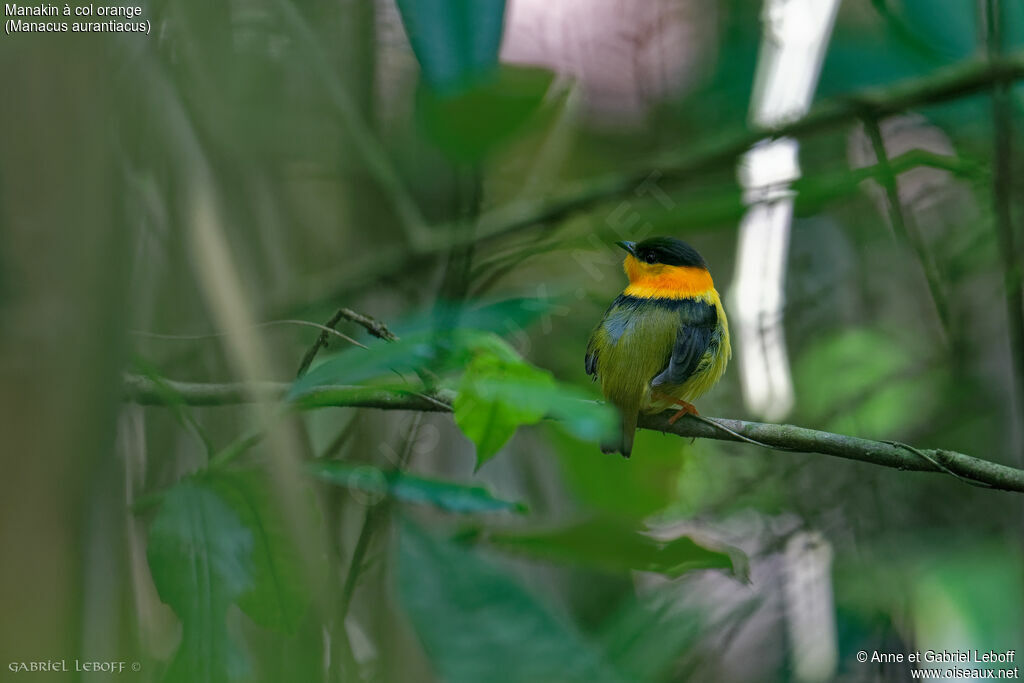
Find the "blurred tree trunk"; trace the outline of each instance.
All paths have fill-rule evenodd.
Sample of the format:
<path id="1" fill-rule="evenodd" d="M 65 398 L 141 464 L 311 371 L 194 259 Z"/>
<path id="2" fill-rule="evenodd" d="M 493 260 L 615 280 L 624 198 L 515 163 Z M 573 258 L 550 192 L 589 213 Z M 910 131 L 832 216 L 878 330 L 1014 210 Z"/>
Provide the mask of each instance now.
<path id="1" fill-rule="evenodd" d="M 129 247 L 120 202 L 114 125 L 117 94 L 109 83 L 118 66 L 108 61 L 110 37 L 34 34 L 6 39 L 0 64 L 0 86 L 7 94 L 0 116 L 5 139 L 0 157 L 0 268 L 6 285 L 0 294 L 0 408 L 6 469 L 0 480 L 0 541 L 5 549 L 0 571 L 0 600 L 9 616 L 0 630 L 0 648 L 4 661 L 77 658 L 132 660 L 134 646 L 122 618 L 129 611 L 124 600 L 124 486 L 112 449 L 123 352 L 123 322 Z M 103 600 L 91 602 L 87 586 L 103 585 Z"/>

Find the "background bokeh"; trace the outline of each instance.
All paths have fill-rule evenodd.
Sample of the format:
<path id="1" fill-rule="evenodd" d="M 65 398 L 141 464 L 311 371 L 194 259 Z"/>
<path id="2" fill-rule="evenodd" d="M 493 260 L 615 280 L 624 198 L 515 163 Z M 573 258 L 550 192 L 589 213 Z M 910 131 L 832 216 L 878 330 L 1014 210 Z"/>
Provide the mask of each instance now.
<path id="1" fill-rule="evenodd" d="M 1024 642 L 1024 512 L 1019 495 L 969 486 L 951 476 L 906 472 L 831 457 L 639 431 L 631 460 L 601 454 L 595 443 L 604 415 L 582 363 L 588 334 L 624 283 L 616 239 L 668 233 L 692 243 L 707 259 L 728 311 L 738 306 L 740 227 L 751 206 L 740 168 L 759 69 L 778 3 L 747 0 L 449 0 L 236 0 L 230 3 L 154 0 L 141 5 L 153 31 L 147 35 L 18 34 L 0 36 L 0 540 L 0 679 L 43 681 L 908 681 L 909 664 L 858 663 L 855 653 L 1019 649 Z M 1008 465 L 1024 465 L 1023 340 L 1014 341 L 1006 283 L 1021 290 L 1021 90 L 984 79 L 989 56 L 1020 67 L 1024 12 L 1018 3 L 957 0 L 877 0 L 841 3 L 823 42 L 816 106 L 893 96 L 909 83 L 950 81 L 975 68 L 981 82 L 874 117 L 871 109 L 798 132 L 800 170 L 779 187 L 794 205 L 781 267 L 782 305 L 759 323 L 783 352 L 793 401 L 757 406 L 745 391 L 742 354 L 698 406 L 704 415 L 772 421 L 968 454 Z M 197 385 L 292 381 L 319 329 L 340 306 L 375 318 L 400 337 L 392 344 L 343 319 L 337 329 L 369 349 L 330 334 L 303 386 L 358 385 L 392 396 L 456 398 L 456 413 L 329 407 L 291 411 L 278 402 L 196 401 Z M 138 661 L 138 673 L 15 673 L 10 662 Z M 149 386 L 145 402 L 125 383 Z"/>

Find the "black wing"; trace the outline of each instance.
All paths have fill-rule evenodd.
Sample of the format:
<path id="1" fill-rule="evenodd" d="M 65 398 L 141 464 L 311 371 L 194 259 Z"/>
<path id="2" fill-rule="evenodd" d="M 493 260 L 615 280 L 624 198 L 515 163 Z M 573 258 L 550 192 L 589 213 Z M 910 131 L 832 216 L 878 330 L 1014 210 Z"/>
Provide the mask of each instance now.
<path id="1" fill-rule="evenodd" d="M 594 377 L 596 379 L 598 355 L 595 340 L 596 332 L 592 334 L 588 343 L 585 359 L 585 369 L 587 374 Z"/>
<path id="2" fill-rule="evenodd" d="M 679 385 L 685 382 L 697 369 L 702 359 L 714 341 L 718 323 L 717 311 L 713 305 L 701 301 L 683 300 L 679 307 L 680 323 L 668 365 L 651 382 L 651 386 L 666 385 Z"/>

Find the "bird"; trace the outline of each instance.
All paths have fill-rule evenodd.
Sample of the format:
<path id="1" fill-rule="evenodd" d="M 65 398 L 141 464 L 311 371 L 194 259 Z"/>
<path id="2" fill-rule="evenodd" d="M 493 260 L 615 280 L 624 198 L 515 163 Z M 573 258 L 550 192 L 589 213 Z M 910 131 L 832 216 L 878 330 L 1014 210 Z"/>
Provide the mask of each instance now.
<path id="1" fill-rule="evenodd" d="M 627 252 L 623 264 L 629 283 L 609 307 L 589 338 L 585 359 L 586 373 L 600 383 L 602 393 L 617 409 L 621 416 L 621 432 L 614 440 L 601 442 L 601 450 L 606 453 L 617 452 L 629 458 L 640 413 L 658 413 L 673 407 L 680 408 L 669 420 L 671 424 L 686 414 L 700 415 L 691 403 L 709 390 L 723 375 L 732 354 L 727 317 L 705 261 L 693 247 L 679 239 L 661 236 L 637 242 L 623 241 L 615 243 Z"/>

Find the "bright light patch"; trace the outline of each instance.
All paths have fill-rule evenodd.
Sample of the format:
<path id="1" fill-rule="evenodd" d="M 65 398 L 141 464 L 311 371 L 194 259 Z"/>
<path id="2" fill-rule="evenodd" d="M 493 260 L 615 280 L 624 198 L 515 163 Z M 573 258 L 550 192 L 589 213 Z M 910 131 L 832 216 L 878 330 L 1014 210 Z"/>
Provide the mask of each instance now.
<path id="1" fill-rule="evenodd" d="M 749 410 L 771 421 L 783 418 L 792 408 L 794 396 L 783 326 L 785 272 L 793 207 L 789 184 L 800 176 L 797 141 L 790 139 L 766 140 L 746 153 L 738 171 L 748 209 L 740 226 L 736 275 L 729 294 L 731 312 L 735 325 L 744 399 Z M 840 0 L 765 0 L 764 31 L 749 117 L 754 125 L 771 128 L 800 117 L 808 110 Z"/>

